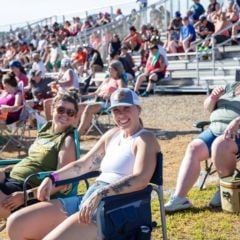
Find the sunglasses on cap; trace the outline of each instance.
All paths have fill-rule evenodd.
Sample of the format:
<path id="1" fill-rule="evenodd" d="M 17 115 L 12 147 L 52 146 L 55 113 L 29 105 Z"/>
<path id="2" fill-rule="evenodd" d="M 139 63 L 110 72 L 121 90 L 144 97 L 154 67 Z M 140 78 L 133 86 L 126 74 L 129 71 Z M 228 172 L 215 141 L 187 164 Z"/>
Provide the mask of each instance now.
<path id="1" fill-rule="evenodd" d="M 76 112 L 75 110 L 64 108 L 66 107 L 60 106 L 56 108 L 56 110 L 58 114 L 62 114 L 66 113 L 68 117 L 72 117 L 75 116 Z"/>

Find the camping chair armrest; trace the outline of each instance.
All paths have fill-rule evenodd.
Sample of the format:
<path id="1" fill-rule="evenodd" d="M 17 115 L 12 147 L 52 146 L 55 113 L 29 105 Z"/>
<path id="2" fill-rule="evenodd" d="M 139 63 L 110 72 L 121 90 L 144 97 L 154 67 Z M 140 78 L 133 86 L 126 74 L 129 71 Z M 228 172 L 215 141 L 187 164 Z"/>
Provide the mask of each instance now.
<path id="1" fill-rule="evenodd" d="M 67 179 L 58 181 L 56 182 L 55 186 L 59 186 L 64 185 L 71 183 L 76 182 L 83 180 L 89 179 L 90 178 L 94 178 L 98 176 L 99 176 L 100 172 L 98 171 L 91 171 L 93 172 L 89 172 L 85 174 L 81 175 L 77 177 Z"/>
<path id="2" fill-rule="evenodd" d="M 8 160 L 1 160 L 0 162 L 0 166 L 3 166 L 16 164 L 20 162 L 22 160 L 20 159 L 10 159 Z"/>
<path id="3" fill-rule="evenodd" d="M 193 125 L 193 127 L 195 127 L 201 129 L 202 132 L 206 126 L 210 125 L 210 121 L 197 121 L 199 122 L 195 122 Z"/>
<path id="4" fill-rule="evenodd" d="M 65 180 L 57 181 L 55 185 L 57 188 L 57 186 L 68 185 L 66 184 L 77 182 L 81 180 L 84 180 L 87 188 L 89 187 L 89 183 L 88 183 L 87 179 L 92 178 L 99 176 L 100 172 L 98 171 L 93 171 L 74 178 L 66 179 Z M 32 177 L 35 177 L 39 179 L 40 180 L 42 180 L 49 175 L 52 171 L 48 171 L 44 172 L 40 172 L 32 174 L 29 175 L 25 180 L 23 184 L 24 198 L 24 205 L 27 206 L 27 185 L 29 181 Z"/>

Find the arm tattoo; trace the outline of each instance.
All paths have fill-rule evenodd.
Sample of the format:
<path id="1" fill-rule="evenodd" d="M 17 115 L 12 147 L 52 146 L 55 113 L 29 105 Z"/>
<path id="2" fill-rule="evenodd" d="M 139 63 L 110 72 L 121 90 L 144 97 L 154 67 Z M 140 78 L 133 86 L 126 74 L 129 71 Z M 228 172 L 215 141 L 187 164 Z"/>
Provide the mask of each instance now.
<path id="1" fill-rule="evenodd" d="M 91 164 L 89 168 L 89 170 L 96 169 L 98 169 L 100 166 L 101 162 L 103 158 L 103 154 L 101 153 L 94 155 L 91 160 L 92 163 Z"/>
<path id="2" fill-rule="evenodd" d="M 82 173 L 81 172 L 81 168 L 80 164 L 82 163 L 78 163 L 76 164 L 75 164 L 73 168 L 74 172 L 76 172 L 78 174 Z"/>
<path id="3" fill-rule="evenodd" d="M 109 189 L 105 188 L 104 187 L 101 191 L 101 194 L 103 198 L 107 196 L 109 192 Z"/>
<path id="4" fill-rule="evenodd" d="M 130 187 L 131 186 L 130 181 L 130 177 L 126 178 L 123 178 L 125 179 L 119 181 L 119 182 L 112 184 L 111 187 L 113 191 L 114 192 L 118 194 L 122 192 L 123 190 L 123 188 L 128 187 Z"/>

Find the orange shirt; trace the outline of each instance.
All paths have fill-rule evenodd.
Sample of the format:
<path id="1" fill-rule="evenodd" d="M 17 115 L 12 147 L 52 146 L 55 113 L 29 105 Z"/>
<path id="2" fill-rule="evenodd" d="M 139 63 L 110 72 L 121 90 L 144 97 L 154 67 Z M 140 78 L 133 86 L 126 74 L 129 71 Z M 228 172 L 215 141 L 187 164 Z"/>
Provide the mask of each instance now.
<path id="1" fill-rule="evenodd" d="M 76 53 L 73 60 L 76 61 L 77 61 L 81 64 L 84 65 L 85 64 L 87 55 L 86 52 L 82 51 L 84 52 Z"/>

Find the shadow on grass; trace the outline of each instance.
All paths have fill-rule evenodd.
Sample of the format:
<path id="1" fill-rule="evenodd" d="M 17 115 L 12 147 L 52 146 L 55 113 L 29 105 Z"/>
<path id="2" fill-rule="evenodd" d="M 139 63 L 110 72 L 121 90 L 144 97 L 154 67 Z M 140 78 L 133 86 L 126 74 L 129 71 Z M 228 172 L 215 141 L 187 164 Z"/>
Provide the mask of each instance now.
<path id="1" fill-rule="evenodd" d="M 209 206 L 205 206 L 200 208 L 196 207 L 192 207 L 188 209 L 176 211 L 174 212 L 166 212 L 167 215 L 171 216 L 175 214 L 184 214 L 189 213 L 193 214 L 194 212 L 194 214 L 203 212 L 207 211 L 216 213 L 221 212 L 222 214 L 222 208 L 220 207 L 214 207 L 214 208 Z"/>

